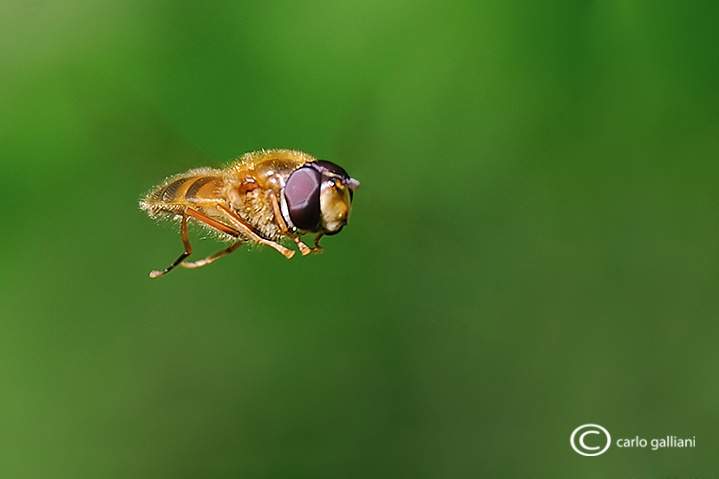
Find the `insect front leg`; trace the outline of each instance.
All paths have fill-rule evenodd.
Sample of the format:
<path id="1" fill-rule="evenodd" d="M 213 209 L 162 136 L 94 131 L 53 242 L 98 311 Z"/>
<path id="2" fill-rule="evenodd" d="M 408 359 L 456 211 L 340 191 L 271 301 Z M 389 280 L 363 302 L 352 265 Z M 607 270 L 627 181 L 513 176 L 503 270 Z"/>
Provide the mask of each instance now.
<path id="1" fill-rule="evenodd" d="M 169 266 L 163 270 L 154 270 L 149 273 L 149 278 L 156 278 L 168 273 L 180 264 L 186 258 L 192 253 L 192 249 L 189 240 L 187 229 L 187 219 L 186 212 L 183 210 L 181 224 L 181 234 L 184 246 L 184 252 Z"/>
<path id="2" fill-rule="evenodd" d="M 316 254 L 319 253 L 323 253 L 324 249 L 319 243 L 320 239 L 325 235 L 323 233 L 319 233 L 315 238 L 314 243 L 314 247 L 312 248 L 312 252 Z"/>
<path id="3" fill-rule="evenodd" d="M 225 206 L 217 203 L 216 208 L 226 216 L 238 231 L 251 240 L 271 247 L 280 253 L 288 259 L 292 258 L 294 256 L 295 252 L 273 241 L 267 239 L 261 236 L 249 225 L 238 216 Z"/>
<path id="4" fill-rule="evenodd" d="M 290 238 L 295 242 L 303 256 L 312 253 L 312 249 L 302 242 L 298 237 L 291 233 L 281 213 L 278 199 L 274 194 L 270 194 L 271 201 L 275 220 L 276 223 L 282 233 Z"/>

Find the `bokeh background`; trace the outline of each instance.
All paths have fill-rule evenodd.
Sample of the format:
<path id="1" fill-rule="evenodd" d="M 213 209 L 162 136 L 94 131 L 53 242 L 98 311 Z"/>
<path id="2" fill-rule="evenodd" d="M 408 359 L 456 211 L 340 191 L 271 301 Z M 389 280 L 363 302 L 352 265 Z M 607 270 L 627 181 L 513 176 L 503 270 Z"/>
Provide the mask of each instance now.
<path id="1" fill-rule="evenodd" d="M 0 297 L 0 476 L 9 478 L 150 477 L 446 477 L 713 477 L 719 469 L 719 60 L 716 2 L 584 1 L 305 2 L 5 1 L 0 6 Z M 221 165 L 249 150 L 295 148 L 340 164 L 361 181 L 350 225 L 338 236 L 324 239 L 325 254 L 288 261 L 272 250 L 242 250 L 208 267 L 149 280 L 148 271 L 165 266 L 181 252 L 181 241 L 172 227 L 159 227 L 136 208 L 138 197 L 167 176 L 193 167 Z M 602 424 L 616 437 L 696 437 L 696 449 L 609 451 L 594 459 L 577 455 L 568 444 L 573 428 L 591 422 Z M 197 258 L 220 245 L 194 236 Z"/>

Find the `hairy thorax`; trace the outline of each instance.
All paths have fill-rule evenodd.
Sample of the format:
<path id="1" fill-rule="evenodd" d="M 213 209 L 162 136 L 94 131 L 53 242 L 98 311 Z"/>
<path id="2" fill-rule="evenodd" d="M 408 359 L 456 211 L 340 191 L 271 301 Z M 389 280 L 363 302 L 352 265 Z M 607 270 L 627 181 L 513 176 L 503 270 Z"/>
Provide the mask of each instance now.
<path id="1" fill-rule="evenodd" d="M 274 211 L 272 205 L 271 197 L 274 193 L 274 191 L 257 188 L 246 188 L 245 185 L 234 185 L 229 187 L 227 196 L 230 200 L 230 207 L 236 214 L 250 225 L 259 233 L 266 238 L 278 241 L 284 237 L 274 220 Z"/>

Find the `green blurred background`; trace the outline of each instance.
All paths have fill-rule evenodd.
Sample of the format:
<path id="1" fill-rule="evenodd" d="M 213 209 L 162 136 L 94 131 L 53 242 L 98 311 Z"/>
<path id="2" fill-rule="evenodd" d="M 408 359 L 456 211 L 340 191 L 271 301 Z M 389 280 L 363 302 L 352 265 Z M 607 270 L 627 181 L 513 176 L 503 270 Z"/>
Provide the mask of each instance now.
<path id="1" fill-rule="evenodd" d="M 0 478 L 146 477 L 429 477 L 715 477 L 719 466 L 719 187 L 719 9 L 714 2 L 635 1 L 469 2 L 213 2 L 4 0 L 0 10 L 0 228 Z M 208 267 L 149 280 L 148 271 L 165 266 L 181 252 L 181 239 L 171 227 L 159 227 L 137 208 L 137 198 L 166 176 L 198 166 L 217 166 L 260 148 L 294 148 L 340 164 L 361 181 L 350 225 L 338 236 L 324 239 L 325 254 L 288 261 L 272 250 L 240 251 Z M 695 450 L 610 450 L 594 459 L 577 455 L 568 444 L 573 428 L 595 421 L 617 437 L 697 436 Z M 218 244 L 195 237 L 197 257 L 217 250 Z"/>

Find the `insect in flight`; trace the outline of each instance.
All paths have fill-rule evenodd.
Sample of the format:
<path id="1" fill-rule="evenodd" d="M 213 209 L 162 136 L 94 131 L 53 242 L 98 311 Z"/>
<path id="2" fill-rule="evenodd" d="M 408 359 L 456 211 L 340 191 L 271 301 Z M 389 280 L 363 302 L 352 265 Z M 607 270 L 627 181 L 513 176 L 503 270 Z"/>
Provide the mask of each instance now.
<path id="1" fill-rule="evenodd" d="M 256 243 L 272 247 L 287 258 L 292 258 L 295 253 L 280 243 L 285 239 L 292 240 L 303 255 L 321 252 L 320 237 L 339 233 L 348 221 L 354 192 L 361 184 L 348 175 L 344 169 L 330 162 L 316 159 L 300 151 L 277 149 L 247 153 L 224 169 L 198 168 L 170 177 L 140 200 L 140 208 L 154 218 L 166 218 L 180 222 L 184 251 L 171 265 L 164 269 L 149 272 L 151 278 L 162 276 L 180 265 L 190 269 L 204 266 L 234 251 L 245 243 Z M 184 261 L 192 252 L 187 229 L 188 221 L 192 221 L 215 233 L 221 239 L 233 242 L 228 247 L 205 258 L 192 262 Z M 308 246 L 299 238 L 306 234 L 316 234 L 313 247 Z"/>

